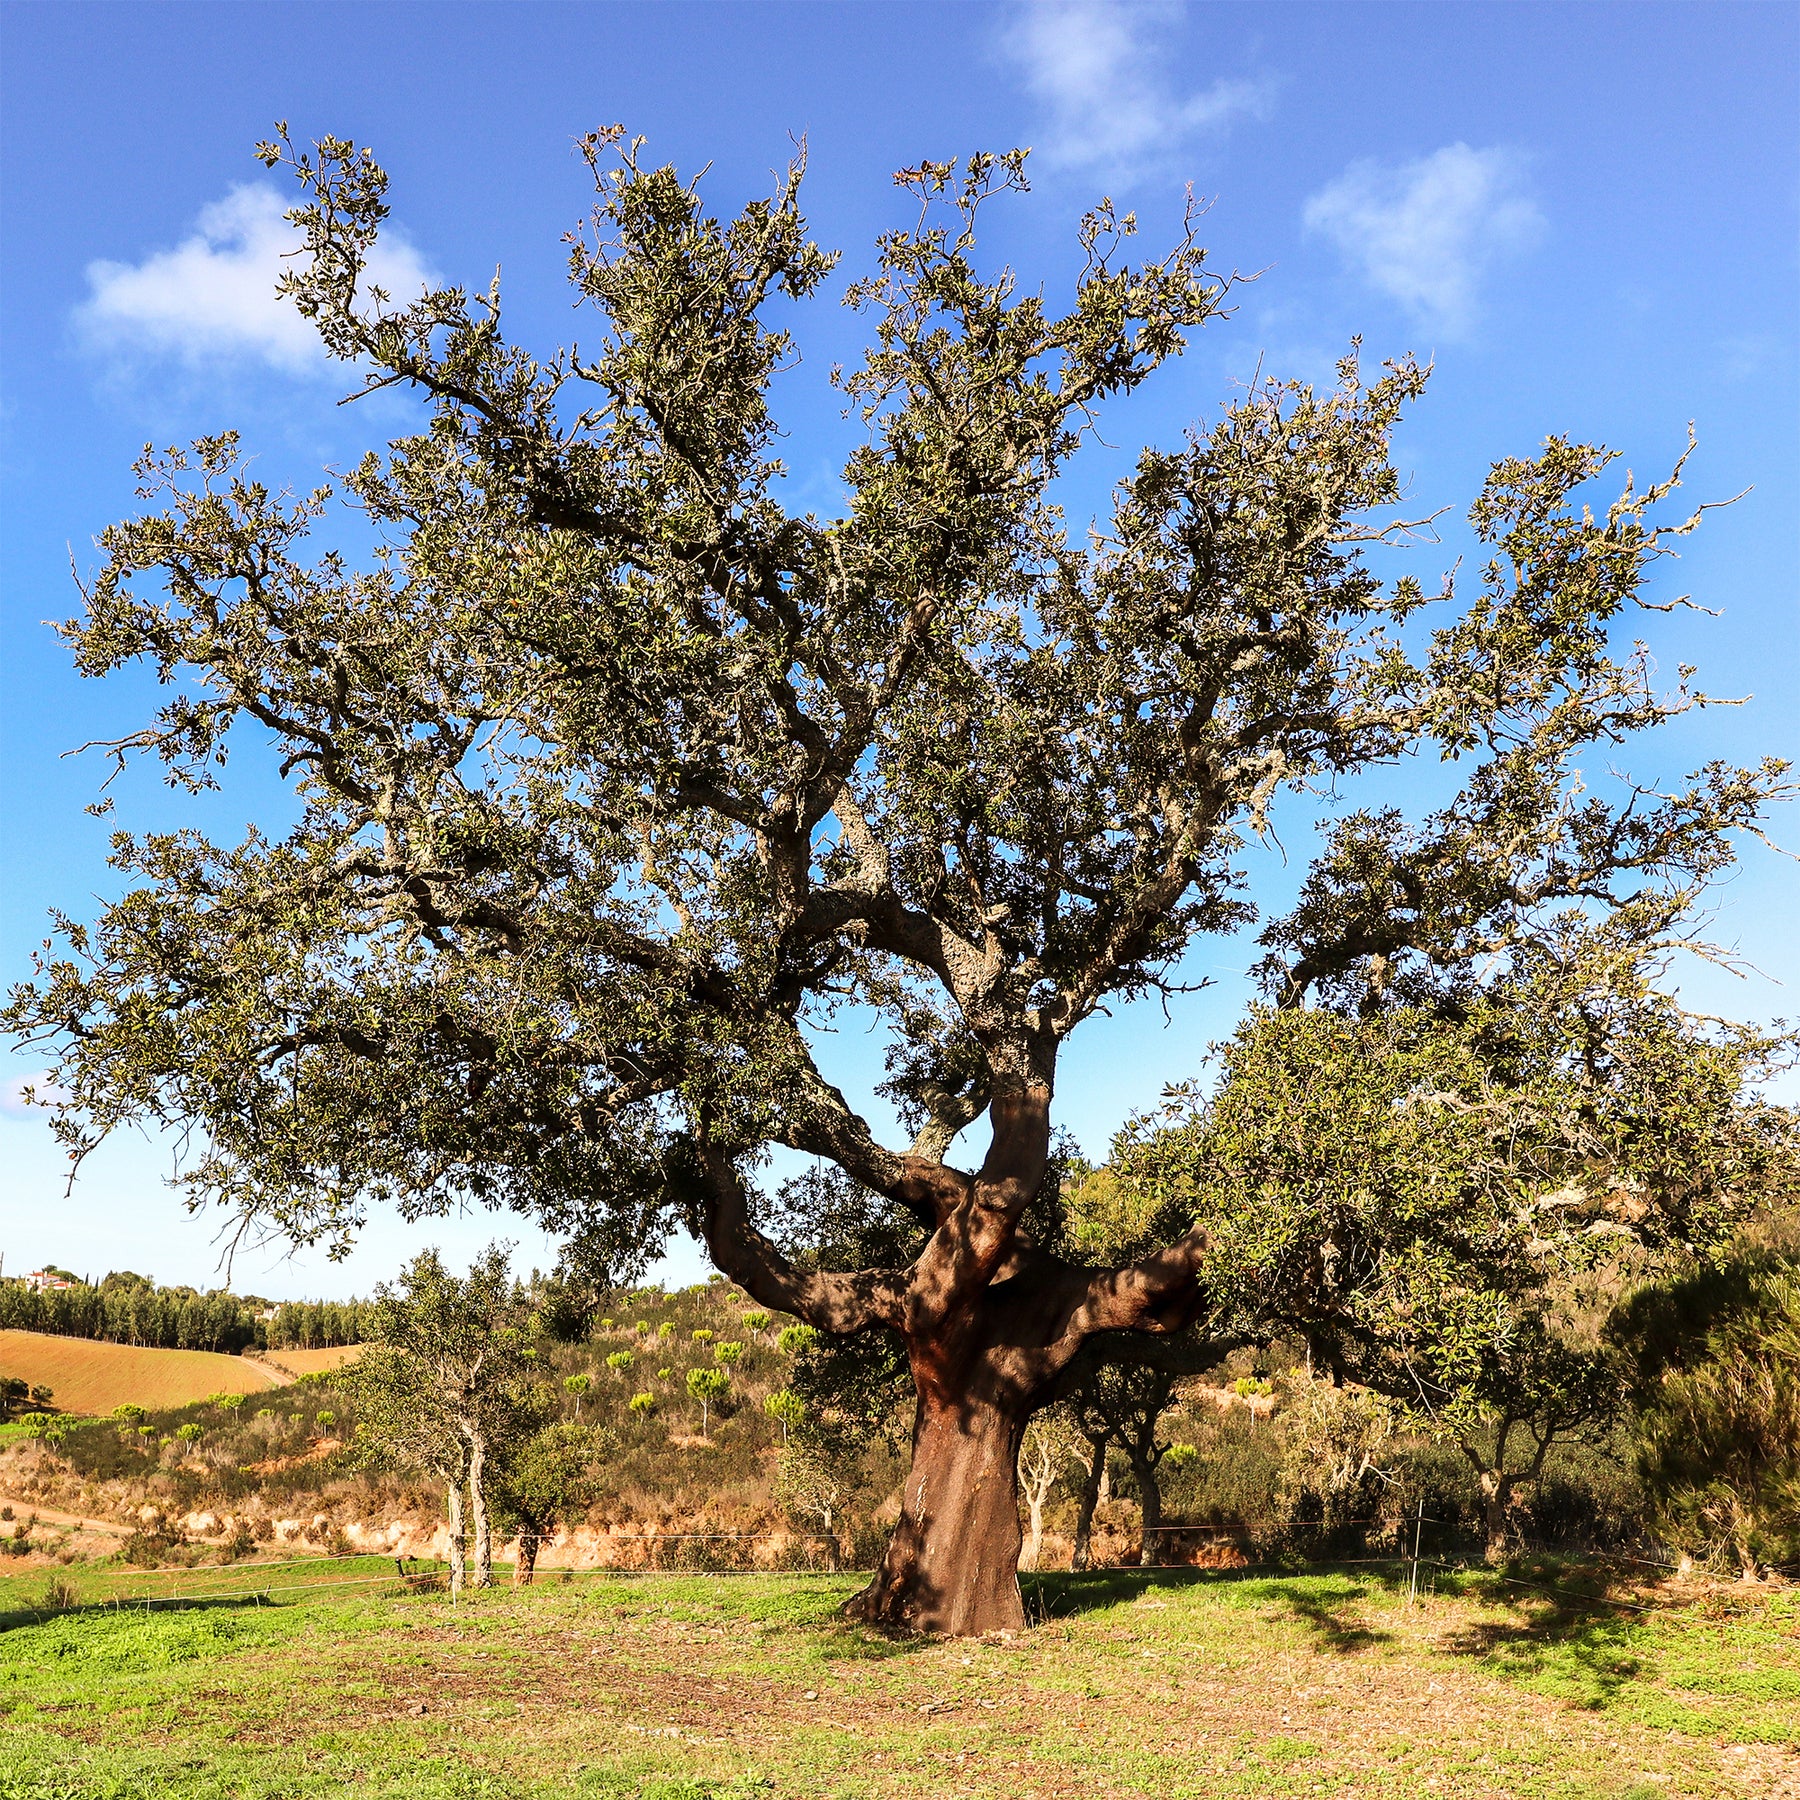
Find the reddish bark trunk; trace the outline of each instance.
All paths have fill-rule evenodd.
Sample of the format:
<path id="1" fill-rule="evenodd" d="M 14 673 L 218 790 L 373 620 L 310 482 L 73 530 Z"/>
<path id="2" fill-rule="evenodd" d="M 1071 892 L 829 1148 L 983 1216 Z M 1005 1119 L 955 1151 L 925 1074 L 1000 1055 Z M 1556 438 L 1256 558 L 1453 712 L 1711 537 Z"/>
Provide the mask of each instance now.
<path id="1" fill-rule="evenodd" d="M 1022 1543 L 1016 1456 L 1033 1407 L 1090 1335 L 1116 1330 L 1177 1330 L 1191 1318 L 1200 1239 L 1193 1237 L 1125 1267 L 1092 1271 L 1049 1257 L 1016 1236 L 1019 1216 L 1044 1179 L 1048 1155 L 1049 1055 L 1041 1079 L 995 1095 L 989 1106 L 994 1139 L 980 1170 L 969 1176 L 923 1154 L 838 1157 L 844 1168 L 936 1224 L 924 1248 L 908 1267 L 834 1272 L 796 1268 L 755 1225 L 741 1175 L 701 1121 L 694 1137 L 706 1190 L 705 1236 L 716 1263 L 768 1307 L 790 1309 L 824 1332 L 891 1329 L 905 1338 L 918 1398 L 912 1459 L 899 1520 L 873 1581 L 846 1609 L 850 1615 L 888 1628 L 954 1635 L 1021 1630 L 1026 1620 L 1016 1572 Z"/>
<path id="2" fill-rule="evenodd" d="M 892 1628 L 961 1636 L 1024 1629 L 1025 1615 L 1017 1575 L 1021 1543 L 1015 1458 L 1029 1414 L 1023 1398 L 1006 1402 L 968 1396 L 952 1402 L 920 1403 L 915 1428 L 912 1464 L 903 1491 L 903 1511 L 873 1582 L 850 1605 L 851 1616 Z"/>

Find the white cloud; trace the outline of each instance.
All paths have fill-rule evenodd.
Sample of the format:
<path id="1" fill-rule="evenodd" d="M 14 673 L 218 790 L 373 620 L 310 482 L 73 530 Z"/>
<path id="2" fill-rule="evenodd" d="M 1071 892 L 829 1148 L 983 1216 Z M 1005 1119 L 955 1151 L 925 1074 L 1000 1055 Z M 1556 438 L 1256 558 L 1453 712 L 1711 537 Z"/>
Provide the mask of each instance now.
<path id="1" fill-rule="evenodd" d="M 67 1097 L 47 1070 L 31 1073 L 12 1076 L 0 1081 L 0 1114 L 13 1118 L 42 1120 L 48 1116 L 45 1107 Z M 23 1090 L 28 1086 L 34 1089 L 37 1104 L 27 1106 Z"/>
<path id="2" fill-rule="evenodd" d="M 1121 172 L 1174 151 L 1197 132 L 1222 132 L 1241 118 L 1264 118 L 1273 97 L 1270 83 L 1224 78 L 1183 99 L 1169 85 L 1164 40 L 1184 9 L 1176 0 L 1027 0 L 1016 11 L 1004 41 L 1007 52 L 1022 69 L 1027 88 L 1047 107 L 1051 137 L 1040 149 L 1048 161 L 1059 166 L 1090 165 Z"/>
<path id="3" fill-rule="evenodd" d="M 86 269 L 91 295 L 77 310 L 77 323 L 90 346 L 115 355 L 175 357 L 190 365 L 221 359 L 253 359 L 290 373 L 314 372 L 327 366 L 315 329 L 273 291 L 293 252 L 302 247 L 302 236 L 283 218 L 284 202 L 272 187 L 245 183 L 201 211 L 194 234 L 173 249 L 156 252 L 137 265 L 97 260 Z M 436 278 L 403 239 L 384 237 L 371 260 L 370 281 L 400 300 L 409 299 Z"/>
<path id="4" fill-rule="evenodd" d="M 1458 142 L 1398 167 L 1360 160 L 1304 204 L 1304 225 L 1329 237 L 1365 279 L 1423 321 L 1454 335 L 1467 331 L 1475 315 L 1480 279 L 1494 264 L 1531 246 L 1543 231 L 1543 216 L 1524 189 L 1521 159 L 1503 148 L 1477 150 Z"/>

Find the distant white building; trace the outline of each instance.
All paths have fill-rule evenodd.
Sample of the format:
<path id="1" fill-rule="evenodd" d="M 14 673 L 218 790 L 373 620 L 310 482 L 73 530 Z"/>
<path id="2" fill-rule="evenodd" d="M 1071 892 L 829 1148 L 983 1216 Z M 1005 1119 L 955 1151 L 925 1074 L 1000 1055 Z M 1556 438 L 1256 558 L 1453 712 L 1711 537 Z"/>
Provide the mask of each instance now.
<path id="1" fill-rule="evenodd" d="M 23 1278 L 25 1285 L 34 1292 L 57 1291 L 70 1289 L 76 1284 L 60 1274 L 45 1270 L 27 1273 Z"/>

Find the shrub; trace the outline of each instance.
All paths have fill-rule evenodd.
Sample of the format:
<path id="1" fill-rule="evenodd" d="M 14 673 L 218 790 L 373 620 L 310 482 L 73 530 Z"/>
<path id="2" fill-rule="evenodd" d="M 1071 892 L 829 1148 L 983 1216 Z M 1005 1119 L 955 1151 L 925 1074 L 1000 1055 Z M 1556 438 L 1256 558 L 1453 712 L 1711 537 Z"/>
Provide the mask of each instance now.
<path id="1" fill-rule="evenodd" d="M 1177 1441 L 1170 1444 L 1164 1455 L 1163 1464 L 1164 1469 L 1170 1472 L 1175 1472 L 1195 1464 L 1199 1459 L 1199 1452 L 1196 1446 L 1191 1443 Z"/>
<path id="2" fill-rule="evenodd" d="M 142 1406 L 135 1403 L 125 1402 L 114 1408 L 111 1417 L 124 1423 L 134 1423 L 144 1418 L 147 1410 Z"/>
<path id="3" fill-rule="evenodd" d="M 200 1438 L 203 1434 L 203 1428 L 197 1423 L 191 1421 L 178 1427 L 174 1434 L 176 1438 L 186 1442 L 191 1442 Z"/>
<path id="4" fill-rule="evenodd" d="M 336 1413 L 331 1410 L 320 1410 L 315 1416 L 317 1424 L 328 1427 L 336 1423 Z"/>
<path id="5" fill-rule="evenodd" d="M 674 1335 L 676 1328 L 672 1321 L 662 1321 L 657 1328 L 657 1337 L 665 1339 Z"/>
<path id="6" fill-rule="evenodd" d="M 671 1379 L 673 1372 L 671 1368 L 666 1366 L 658 1369 L 657 1374 L 659 1379 L 666 1381 Z"/>
<path id="7" fill-rule="evenodd" d="M 1379 1514 L 1398 1451 L 1399 1428 L 1393 1403 L 1365 1388 L 1333 1383 L 1295 1369 L 1286 1380 L 1286 1404 L 1277 1421 L 1281 1463 L 1275 1494 L 1290 1521 L 1317 1525 L 1329 1543 L 1359 1543 L 1367 1534 L 1367 1524 Z"/>
<path id="8" fill-rule="evenodd" d="M 778 1346 L 786 1354 L 797 1355 L 813 1346 L 818 1341 L 818 1333 L 815 1328 L 800 1323 L 783 1328 L 778 1337 Z"/>
<path id="9" fill-rule="evenodd" d="M 766 1311 L 758 1309 L 746 1312 L 743 1316 L 743 1322 L 746 1328 L 753 1332 L 760 1332 L 766 1328 L 770 1321 L 770 1314 Z"/>
<path id="10" fill-rule="evenodd" d="M 1616 1331 L 1634 1365 L 1641 1410 L 1637 1435 L 1637 1472 L 1656 1505 L 1662 1528 L 1670 1544 L 1701 1556 L 1730 1557 L 1751 1577 L 1762 1565 L 1800 1558 L 1800 1279 L 1785 1266 L 1745 1260 L 1644 1291 L 1629 1304 Z"/>
<path id="11" fill-rule="evenodd" d="M 694 1329 L 691 1334 L 692 1340 L 697 1343 L 710 1343 L 716 1334 L 710 1329 L 702 1327 Z"/>
<path id="12" fill-rule="evenodd" d="M 79 1597 L 74 1587 L 67 1581 L 59 1577 L 52 1576 L 31 1604 L 35 1610 L 42 1612 L 55 1612 L 72 1610 L 79 1604 Z"/>
<path id="13" fill-rule="evenodd" d="M 621 1374 L 632 1367 L 635 1360 L 633 1353 L 624 1349 L 609 1354 L 605 1360 L 607 1368 Z"/>
<path id="14" fill-rule="evenodd" d="M 654 1395 L 648 1392 L 640 1392 L 632 1396 L 628 1404 L 630 1412 L 640 1417 L 647 1417 L 654 1412 L 657 1403 Z"/>
<path id="15" fill-rule="evenodd" d="M 714 1355 L 716 1363 L 723 1367 L 728 1367 L 742 1360 L 744 1346 L 740 1342 L 722 1341 L 715 1346 Z"/>
<path id="16" fill-rule="evenodd" d="M 148 1529 L 140 1529 L 131 1533 L 126 1539 L 119 1553 L 122 1561 L 131 1566 L 154 1568 L 173 1556 L 181 1541 L 163 1525 L 159 1524 Z"/>

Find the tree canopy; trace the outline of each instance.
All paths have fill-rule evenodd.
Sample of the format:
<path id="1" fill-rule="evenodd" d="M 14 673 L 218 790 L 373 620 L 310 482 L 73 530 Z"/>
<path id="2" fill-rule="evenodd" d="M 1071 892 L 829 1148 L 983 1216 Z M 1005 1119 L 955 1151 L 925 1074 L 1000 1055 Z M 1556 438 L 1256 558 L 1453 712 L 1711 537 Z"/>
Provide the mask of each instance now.
<path id="1" fill-rule="evenodd" d="M 830 516 L 789 505 L 770 386 L 795 353 L 779 311 L 817 297 L 837 262 L 806 235 L 801 164 L 731 218 L 615 128 L 585 141 L 597 202 L 568 259 L 592 337 L 538 358 L 505 337 L 498 287 L 398 299 L 366 284 L 388 185 L 372 154 L 340 139 L 261 147 L 298 179 L 304 244 L 281 288 L 364 385 L 420 395 L 424 425 L 299 499 L 256 482 L 232 433 L 143 458 L 144 513 L 104 533 L 106 561 L 65 633 L 85 674 L 147 663 L 174 696 L 115 752 L 159 757 L 176 784 L 210 784 L 240 725 L 270 741 L 303 809 L 291 831 L 217 846 L 193 831 L 116 838 L 115 863 L 135 885 L 91 925 L 73 920 L 8 1019 L 56 1048 L 71 1151 L 134 1119 L 199 1128 L 188 1191 L 295 1237 L 341 1244 L 377 1202 L 429 1214 L 470 1202 L 528 1210 L 626 1270 L 684 1220 L 754 1297 L 830 1332 L 899 1332 L 919 1395 L 915 1496 L 866 1605 L 875 1617 L 964 1631 L 1018 1622 L 1011 1465 L 1028 1410 L 1094 1332 L 1173 1329 L 1195 1316 L 1213 1224 L 1185 1222 L 1124 1263 L 1050 1249 L 1027 1218 L 1053 1185 L 1051 1107 L 1061 1046 L 1103 1007 L 1179 987 L 1189 946 L 1253 921 L 1246 856 L 1284 794 L 1332 790 L 1405 756 L 1439 757 L 1467 772 L 1455 800 L 1416 828 L 1389 810 L 1351 814 L 1270 944 L 1277 999 L 1469 980 L 1441 943 L 1524 957 L 1558 907 L 1630 917 L 1629 942 L 1664 945 L 1783 782 L 1782 766 L 1710 767 L 1674 793 L 1586 794 L 1585 763 L 1699 700 L 1658 690 L 1648 650 L 1612 644 L 1658 562 L 1699 515 L 1665 517 L 1676 477 L 1588 503 L 1610 453 L 1561 439 L 1495 463 L 1469 514 L 1487 556 L 1468 593 L 1381 573 L 1385 552 L 1414 540 L 1389 442 L 1427 373 L 1404 358 L 1367 377 L 1352 354 L 1331 388 L 1261 380 L 1173 449 L 1146 449 L 1090 530 L 1070 530 L 1055 486 L 1098 420 L 1225 311 L 1231 285 L 1187 228 L 1163 257 L 1132 261 L 1135 221 L 1104 202 L 1081 221 L 1067 307 L 977 260 L 982 211 L 1025 184 L 1023 153 L 918 164 L 895 178 L 915 211 L 843 296 L 870 321 L 868 353 L 833 379 L 863 425 Z M 856 1268 L 784 1252 L 754 1172 L 770 1144 L 820 1156 L 908 1222 L 904 1251 Z M 888 1087 L 912 1142 L 885 1144 L 819 1061 L 828 1026 L 850 1006 L 872 1009 L 891 1034 Z M 381 535 L 365 566 L 313 541 L 341 505 Z M 984 1119 L 988 1142 L 972 1172 L 944 1160 L 959 1134 Z"/>

